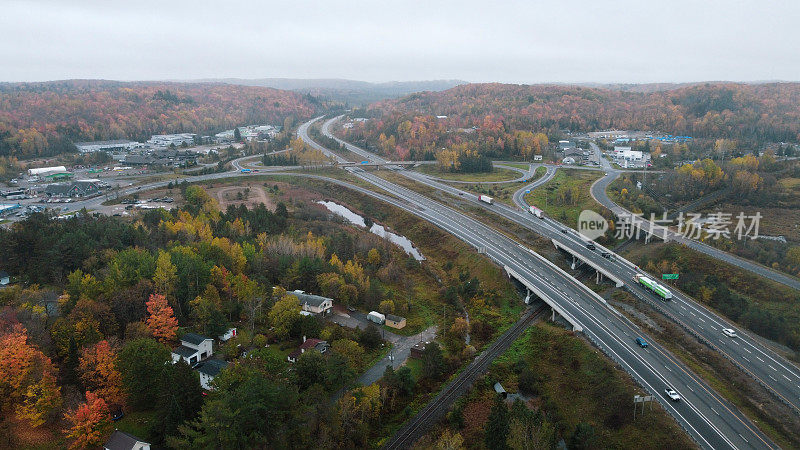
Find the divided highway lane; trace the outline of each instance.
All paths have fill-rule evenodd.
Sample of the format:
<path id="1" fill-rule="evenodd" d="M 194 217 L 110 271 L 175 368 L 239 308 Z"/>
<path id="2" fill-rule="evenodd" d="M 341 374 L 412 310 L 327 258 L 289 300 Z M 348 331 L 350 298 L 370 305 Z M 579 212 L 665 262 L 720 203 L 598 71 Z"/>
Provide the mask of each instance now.
<path id="1" fill-rule="evenodd" d="M 545 237 L 556 240 L 576 253 L 602 267 L 606 267 L 625 283 L 627 289 L 640 297 L 649 301 L 690 332 L 699 337 L 741 368 L 785 403 L 800 413 L 800 370 L 790 362 L 765 346 L 747 332 L 739 332 L 740 338 L 732 339 L 722 334 L 721 328 L 736 328 L 735 326 L 684 294 L 673 289 L 674 297 L 672 302 L 665 303 L 657 300 L 633 279 L 634 275 L 643 271 L 620 256 L 614 263 L 585 247 L 586 242 L 577 232 L 549 218 L 537 219 L 527 212 L 528 206 L 524 199 L 525 187 L 514 194 L 514 201 L 523 211 L 516 210 L 500 203 L 489 205 L 479 201 L 476 195 L 434 180 L 419 172 L 402 170 L 398 173 L 430 187 L 473 200 L 477 204 L 529 229 Z M 339 118 L 335 118 L 325 122 L 322 128 L 323 134 L 336 139 L 351 151 L 365 158 L 385 162 L 384 158 L 336 138 L 329 130 L 330 124 Z M 525 188 L 532 189 L 544 183 L 554 176 L 557 168 L 549 165 L 546 175 Z M 605 167 L 611 166 L 603 157 L 600 163 Z"/>
<path id="2" fill-rule="evenodd" d="M 592 295 L 584 285 L 556 268 L 543 258 L 483 224 L 414 192 L 393 184 L 373 175 L 363 172 L 356 175 L 418 207 L 412 211 L 479 249 L 499 264 L 508 266 L 542 290 L 548 298 L 560 305 L 583 329 L 588 338 L 632 375 L 646 390 L 656 396 L 662 404 L 700 445 L 706 448 L 774 448 L 773 444 L 734 407 L 725 401 L 665 350 L 657 346 L 642 350 L 634 343 L 637 336 L 646 336 L 617 312 Z M 668 385 L 679 392 L 684 400 L 680 403 L 673 403 L 665 399 L 662 391 Z"/>
<path id="3" fill-rule="evenodd" d="M 744 331 L 738 331 L 739 338 L 732 339 L 721 333 L 722 328 L 738 328 L 682 292 L 672 288 L 673 300 L 669 302 L 660 301 L 634 280 L 634 275 L 643 271 L 624 258 L 617 256 L 614 262 L 601 256 L 599 252 L 589 250 L 583 237 L 573 230 L 550 218 L 539 219 L 527 212 L 528 205 L 521 196 L 515 195 L 514 201 L 523 211 L 498 203 L 488 205 L 479 201 L 476 195 L 430 179 L 416 172 L 403 171 L 402 174 L 432 188 L 470 199 L 480 206 L 531 230 L 544 237 L 557 241 L 563 246 L 599 266 L 604 267 L 624 282 L 627 289 L 652 305 L 726 357 L 774 394 L 780 400 L 800 412 L 800 371 L 795 365 L 765 346 L 756 338 Z"/>
<path id="4" fill-rule="evenodd" d="M 800 280 L 767 267 L 731 254 L 693 239 L 686 238 L 682 235 L 668 230 L 667 235 L 670 241 L 674 241 L 712 257 L 795 289 L 800 290 Z M 595 200 L 616 214 L 630 217 L 631 213 L 611 200 L 606 193 L 607 187 L 619 176 L 620 171 L 608 165 L 606 171 L 607 175 L 594 183 L 591 188 L 591 192 Z M 651 225 L 659 236 L 663 236 L 663 226 L 656 224 Z M 641 220 L 643 229 L 651 229 L 650 221 L 643 218 L 636 221 Z M 598 151 L 596 144 L 592 143 L 593 148 Z M 608 163 L 603 157 L 602 161 Z"/>
<path id="5" fill-rule="evenodd" d="M 773 444 L 735 408 L 719 396 L 666 351 L 657 346 L 647 349 L 639 349 L 634 342 L 635 336 L 646 336 L 616 311 L 608 307 L 581 283 L 558 269 L 548 261 L 505 236 L 473 219 L 425 197 L 356 168 L 351 170 L 353 174 L 399 197 L 401 201 L 388 199 L 389 203 L 402 207 L 453 234 L 479 249 L 500 264 L 509 266 L 532 284 L 539 286 L 548 298 L 557 303 L 583 328 L 587 337 L 612 358 L 642 386 L 659 400 L 665 408 L 703 448 L 776 448 Z M 683 396 L 683 401 L 678 403 L 669 402 L 662 392 L 667 385 L 675 389 Z"/>

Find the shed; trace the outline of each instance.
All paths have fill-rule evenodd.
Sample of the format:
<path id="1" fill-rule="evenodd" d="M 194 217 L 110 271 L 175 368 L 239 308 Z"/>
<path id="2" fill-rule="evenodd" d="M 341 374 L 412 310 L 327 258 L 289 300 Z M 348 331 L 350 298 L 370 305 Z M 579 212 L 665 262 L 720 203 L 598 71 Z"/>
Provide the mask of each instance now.
<path id="1" fill-rule="evenodd" d="M 398 316 L 391 314 L 385 314 L 385 324 L 390 327 L 398 329 L 403 329 L 406 325 L 406 318 Z"/>
<path id="2" fill-rule="evenodd" d="M 496 393 L 504 399 L 506 399 L 508 395 L 504 388 L 502 386 L 498 381 L 494 385 L 494 389 Z"/>

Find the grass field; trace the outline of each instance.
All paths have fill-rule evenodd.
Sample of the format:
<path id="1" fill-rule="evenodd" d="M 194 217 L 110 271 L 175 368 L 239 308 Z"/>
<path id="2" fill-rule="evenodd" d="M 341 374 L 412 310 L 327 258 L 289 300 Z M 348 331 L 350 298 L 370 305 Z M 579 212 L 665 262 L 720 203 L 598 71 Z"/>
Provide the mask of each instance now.
<path id="1" fill-rule="evenodd" d="M 559 169 L 554 178 L 525 196 L 527 202 L 540 208 L 549 216 L 573 228 L 577 222 L 578 216 L 582 210 L 589 209 L 600 212 L 602 208 L 590 195 L 590 188 L 593 182 L 603 176 L 602 172 L 596 171 Z"/>
<path id="2" fill-rule="evenodd" d="M 538 167 L 534 175 L 530 180 L 523 182 L 510 183 L 492 184 L 467 184 L 458 187 L 461 189 L 479 194 L 485 194 L 493 197 L 496 201 L 504 203 L 513 207 L 513 194 L 518 190 L 543 176 L 546 171 L 546 167 Z"/>
<path id="3" fill-rule="evenodd" d="M 506 181 L 513 180 L 520 177 L 520 173 L 512 170 L 501 168 L 494 168 L 493 172 L 479 173 L 453 173 L 440 171 L 437 165 L 433 164 L 425 164 L 414 169 L 422 173 L 447 180 L 458 181 L 480 182 L 493 181 Z"/>

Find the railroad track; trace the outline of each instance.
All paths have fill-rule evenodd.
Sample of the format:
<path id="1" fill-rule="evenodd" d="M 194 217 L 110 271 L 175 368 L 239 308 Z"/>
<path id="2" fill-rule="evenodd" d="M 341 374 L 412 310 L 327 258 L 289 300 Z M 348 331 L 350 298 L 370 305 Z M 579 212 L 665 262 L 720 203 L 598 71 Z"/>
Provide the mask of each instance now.
<path id="1" fill-rule="evenodd" d="M 542 316 L 546 309 L 546 304 L 542 304 L 535 308 L 529 308 L 518 321 L 489 347 L 484 351 L 461 373 L 453 380 L 432 400 L 400 429 L 389 441 L 384 447 L 387 450 L 408 448 L 428 430 L 437 420 L 443 416 L 455 400 L 465 393 L 475 380 L 487 370 L 490 363 L 504 352 L 521 334 L 529 325 Z"/>

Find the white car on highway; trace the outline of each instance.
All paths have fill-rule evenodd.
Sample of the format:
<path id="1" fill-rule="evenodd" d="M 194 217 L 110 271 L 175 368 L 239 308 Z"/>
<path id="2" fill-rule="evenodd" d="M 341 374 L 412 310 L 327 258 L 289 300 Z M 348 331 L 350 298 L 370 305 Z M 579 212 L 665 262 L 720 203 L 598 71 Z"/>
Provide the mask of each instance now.
<path id="1" fill-rule="evenodd" d="M 680 396 L 676 391 L 669 387 L 665 388 L 665 393 L 673 402 L 677 402 L 681 400 Z"/>
<path id="2" fill-rule="evenodd" d="M 722 329 L 723 334 L 731 338 L 735 338 L 737 337 L 736 330 L 728 328 L 723 328 L 725 329 Z"/>

